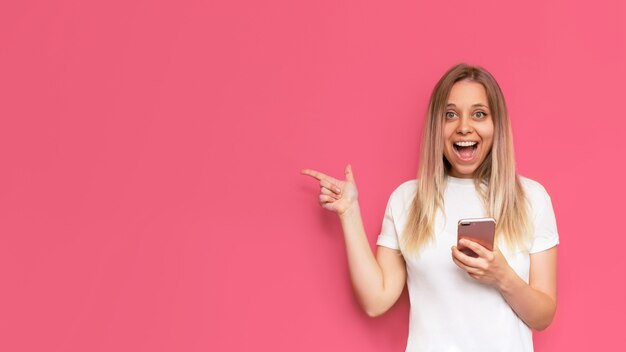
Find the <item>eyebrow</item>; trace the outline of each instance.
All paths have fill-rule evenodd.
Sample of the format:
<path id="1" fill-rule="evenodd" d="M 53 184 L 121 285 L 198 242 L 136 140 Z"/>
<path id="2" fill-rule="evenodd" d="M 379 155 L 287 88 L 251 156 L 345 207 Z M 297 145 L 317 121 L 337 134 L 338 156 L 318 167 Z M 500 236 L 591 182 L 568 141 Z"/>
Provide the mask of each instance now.
<path id="1" fill-rule="evenodd" d="M 470 107 L 480 107 L 487 108 L 489 107 L 481 103 L 477 103 L 475 104 L 474 104 Z M 448 107 L 456 107 L 456 105 L 452 103 L 449 103 L 445 106 Z"/>

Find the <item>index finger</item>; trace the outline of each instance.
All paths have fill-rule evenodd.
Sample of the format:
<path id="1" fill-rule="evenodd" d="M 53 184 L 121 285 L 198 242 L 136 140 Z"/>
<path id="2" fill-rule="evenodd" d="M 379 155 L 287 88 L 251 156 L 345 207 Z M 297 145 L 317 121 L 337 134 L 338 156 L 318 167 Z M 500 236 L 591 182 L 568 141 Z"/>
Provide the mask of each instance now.
<path id="1" fill-rule="evenodd" d="M 320 181 L 324 179 L 331 181 L 331 183 L 336 183 L 337 180 L 330 176 L 318 171 L 310 169 L 303 169 L 300 174 L 303 174 L 308 175 L 315 178 Z"/>
<path id="2" fill-rule="evenodd" d="M 452 247 L 452 252 L 453 258 L 454 258 L 458 260 L 463 264 L 470 267 L 479 267 L 479 263 L 478 258 L 471 257 L 460 250 L 455 246 Z M 468 247 L 469 249 L 469 246 L 465 246 Z"/>
<path id="3" fill-rule="evenodd" d="M 483 258 L 487 256 L 488 249 L 483 246 L 480 244 L 470 240 L 466 239 L 461 239 L 462 243 L 476 253 L 479 257 L 483 257 Z"/>

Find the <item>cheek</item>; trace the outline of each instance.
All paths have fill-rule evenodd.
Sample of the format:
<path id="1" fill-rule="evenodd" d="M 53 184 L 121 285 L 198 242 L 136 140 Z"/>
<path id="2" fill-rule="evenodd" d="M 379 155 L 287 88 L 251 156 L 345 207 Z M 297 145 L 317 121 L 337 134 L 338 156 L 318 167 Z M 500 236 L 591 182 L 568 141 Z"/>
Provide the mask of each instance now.
<path id="1" fill-rule="evenodd" d="M 486 148 L 485 152 L 486 151 L 487 152 L 491 150 L 493 146 L 493 134 L 486 135 L 488 136 L 483 137 L 483 141 Z"/>
<path id="2" fill-rule="evenodd" d="M 454 126 L 453 126 L 450 124 L 444 124 L 443 129 L 443 136 L 444 144 L 448 141 L 453 134 L 454 132 Z"/>
<path id="3" fill-rule="evenodd" d="M 479 131 L 478 131 L 480 135 L 484 142 L 490 145 L 492 143 L 494 136 L 494 128 L 493 124 L 487 124 L 489 125 L 481 126 L 481 127 Z"/>

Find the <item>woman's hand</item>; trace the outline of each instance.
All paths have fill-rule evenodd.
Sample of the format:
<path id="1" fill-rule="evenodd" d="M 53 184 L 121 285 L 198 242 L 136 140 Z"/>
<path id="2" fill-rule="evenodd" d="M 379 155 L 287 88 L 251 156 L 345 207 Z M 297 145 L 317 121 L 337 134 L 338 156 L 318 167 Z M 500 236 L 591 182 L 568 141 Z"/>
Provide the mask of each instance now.
<path id="1" fill-rule="evenodd" d="M 452 247 L 452 258 L 455 264 L 465 271 L 473 278 L 479 282 L 492 286 L 499 289 L 514 272 L 501 252 L 496 247 L 494 251 L 491 251 L 479 244 L 470 240 L 465 239 L 461 239 L 460 243 L 475 252 L 479 256 L 476 258 L 471 257 L 462 252 L 455 246 Z"/>
<path id="2" fill-rule="evenodd" d="M 320 192 L 319 201 L 321 206 L 326 209 L 335 212 L 340 216 L 352 209 L 358 208 L 358 193 L 353 174 L 351 169 L 351 165 L 348 164 L 345 169 L 345 175 L 346 179 L 342 181 L 326 175 L 315 170 L 307 169 L 302 170 L 301 174 L 309 175 L 320 181 Z"/>

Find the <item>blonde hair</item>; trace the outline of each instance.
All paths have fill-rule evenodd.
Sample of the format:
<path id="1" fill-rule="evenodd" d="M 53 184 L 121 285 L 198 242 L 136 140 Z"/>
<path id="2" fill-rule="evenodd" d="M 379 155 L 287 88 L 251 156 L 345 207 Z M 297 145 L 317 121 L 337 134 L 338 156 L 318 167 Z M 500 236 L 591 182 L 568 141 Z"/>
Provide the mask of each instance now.
<path id="1" fill-rule="evenodd" d="M 496 220 L 496 243 L 502 239 L 508 249 L 522 248 L 527 250 L 530 226 L 529 211 L 525 194 L 515 169 L 515 165 L 512 135 L 505 102 L 501 89 L 491 74 L 481 67 L 459 64 L 447 71 L 436 85 L 430 98 L 427 117 L 423 131 L 420 163 L 417 178 L 417 192 L 411 206 L 403 236 L 405 247 L 409 253 L 418 253 L 433 237 L 435 218 L 438 209 L 443 210 L 443 195 L 446 185 L 446 177 L 449 172 L 450 166 L 443 153 L 443 128 L 445 107 L 452 87 L 457 81 L 468 80 L 479 83 L 485 88 L 494 125 L 494 138 L 492 148 L 486 158 L 474 173 L 474 184 L 482 199 L 486 214 Z"/>

